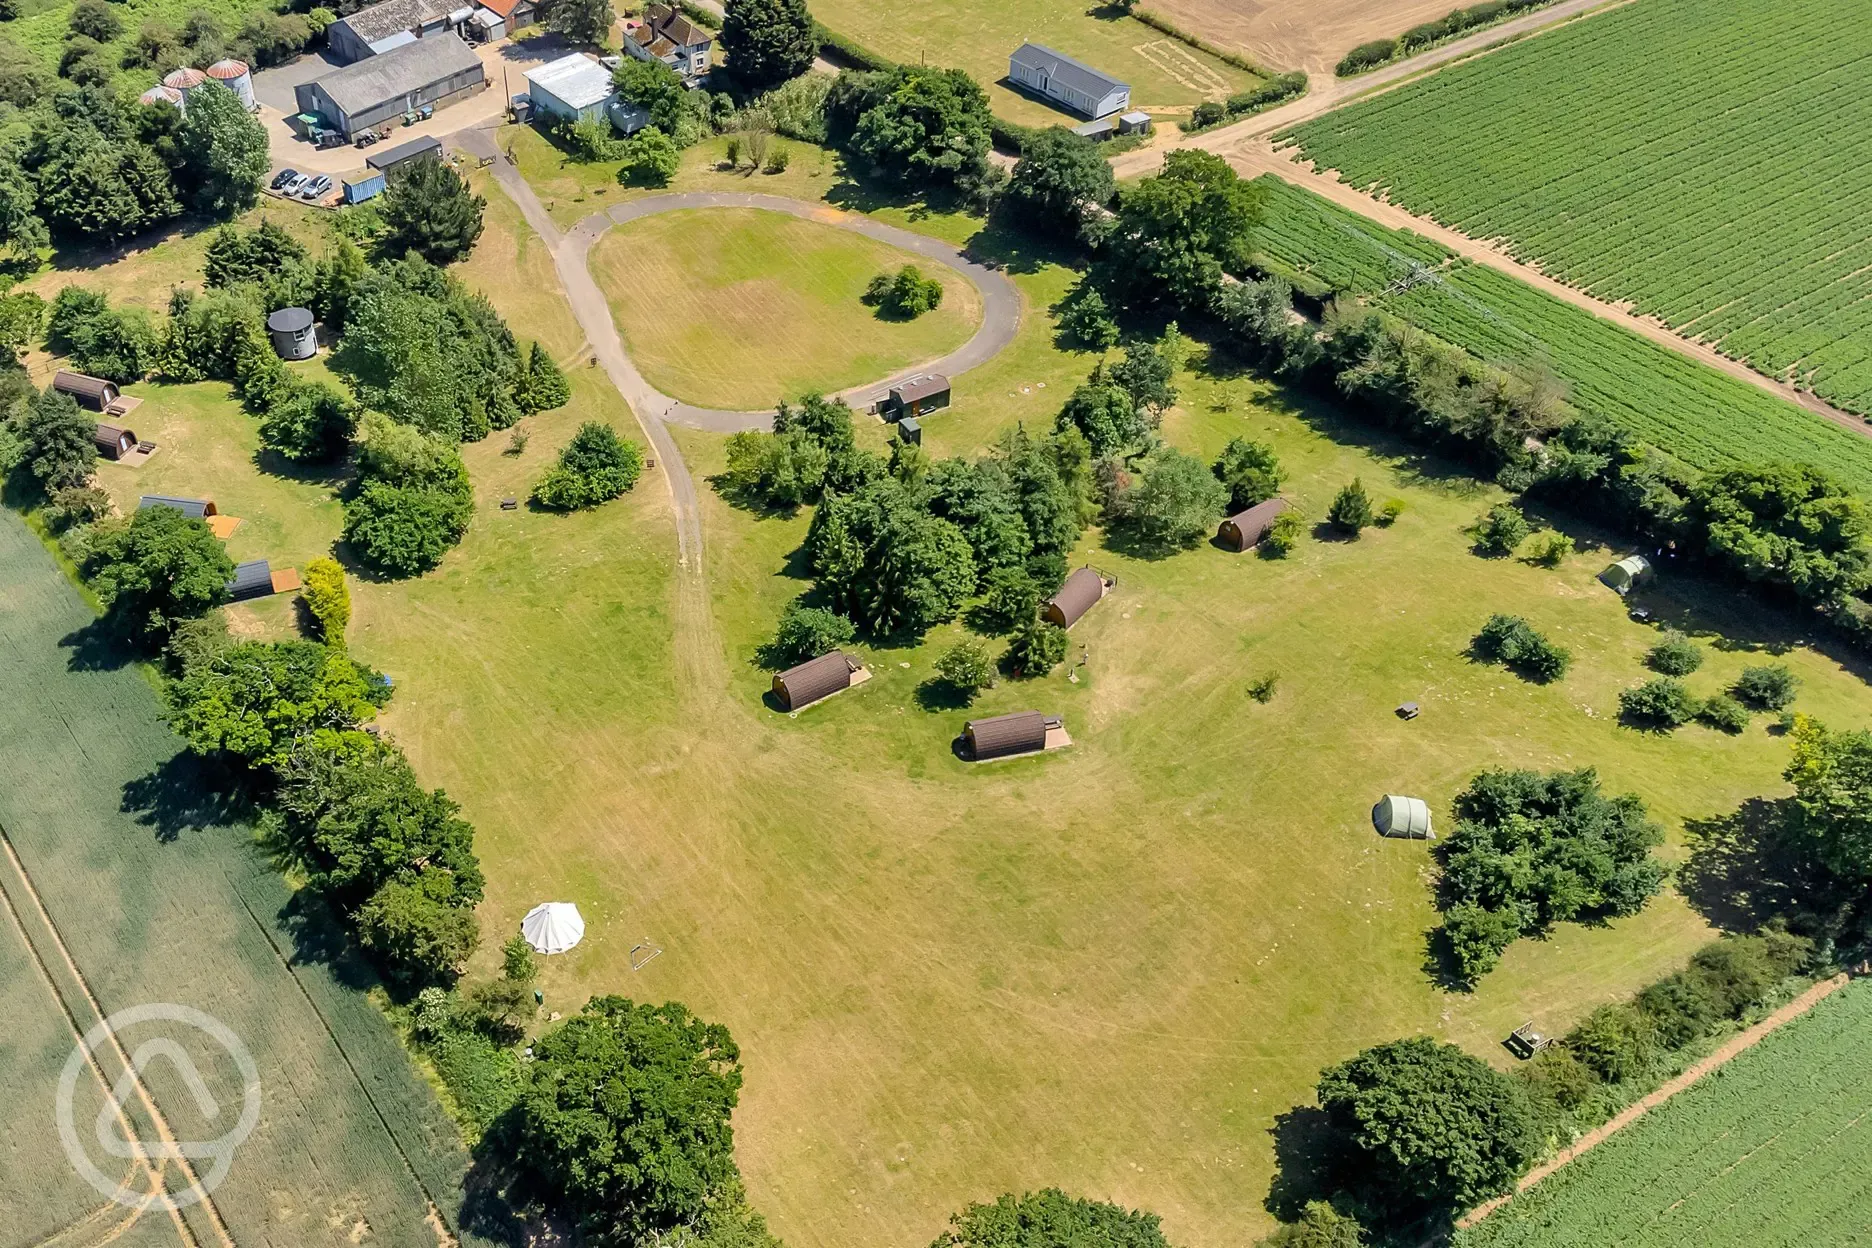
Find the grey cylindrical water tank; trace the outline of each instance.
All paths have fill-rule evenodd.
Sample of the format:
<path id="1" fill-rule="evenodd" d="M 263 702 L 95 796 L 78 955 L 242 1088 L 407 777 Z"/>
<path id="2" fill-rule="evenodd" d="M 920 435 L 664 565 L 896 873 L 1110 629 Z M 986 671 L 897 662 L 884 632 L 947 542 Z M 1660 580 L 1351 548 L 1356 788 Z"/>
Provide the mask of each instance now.
<path id="1" fill-rule="evenodd" d="M 267 318 L 267 328 L 276 353 L 283 359 L 298 360 L 312 358 L 316 352 L 316 339 L 313 314 L 310 310 L 300 307 L 289 307 L 274 312 Z"/>

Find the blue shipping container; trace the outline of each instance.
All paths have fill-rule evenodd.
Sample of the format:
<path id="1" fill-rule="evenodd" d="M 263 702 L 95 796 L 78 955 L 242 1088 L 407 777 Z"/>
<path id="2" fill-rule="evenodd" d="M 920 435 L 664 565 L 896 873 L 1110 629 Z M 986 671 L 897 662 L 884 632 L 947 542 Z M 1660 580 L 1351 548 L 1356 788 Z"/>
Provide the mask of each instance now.
<path id="1" fill-rule="evenodd" d="M 346 204 L 357 204 L 375 197 L 385 190 L 385 176 L 381 173 L 375 173 L 355 181 L 344 181 L 343 186 L 343 199 Z"/>

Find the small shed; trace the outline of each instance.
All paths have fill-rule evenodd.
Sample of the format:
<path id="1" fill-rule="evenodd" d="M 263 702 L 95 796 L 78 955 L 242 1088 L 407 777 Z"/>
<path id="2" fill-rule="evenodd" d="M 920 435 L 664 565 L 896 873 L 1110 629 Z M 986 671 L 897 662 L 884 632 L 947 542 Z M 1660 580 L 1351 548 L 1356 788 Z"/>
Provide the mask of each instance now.
<path id="1" fill-rule="evenodd" d="M 1059 590 L 1046 604 L 1044 615 L 1048 621 L 1063 628 L 1070 628 L 1111 589 L 1116 582 L 1106 578 L 1088 565 L 1072 573 Z"/>
<path id="2" fill-rule="evenodd" d="M 1290 504 L 1284 499 L 1277 498 L 1264 501 L 1222 521 L 1218 530 L 1218 539 L 1235 551 L 1247 551 L 1259 544 L 1280 514 L 1290 509 Z"/>
<path id="3" fill-rule="evenodd" d="M 287 360 L 302 360 L 312 358 L 316 353 L 317 347 L 313 313 L 304 307 L 289 307 L 274 311 L 267 317 L 266 326 L 274 349 L 281 358 Z"/>
<path id="4" fill-rule="evenodd" d="M 1049 727 L 1056 726 L 1058 722 L 1037 711 L 1025 711 L 966 722 L 963 738 L 968 756 L 977 761 L 1042 751 L 1046 748 Z"/>
<path id="5" fill-rule="evenodd" d="M 922 432 L 920 421 L 914 417 L 906 416 L 900 418 L 897 423 L 899 438 L 904 442 L 920 446 Z"/>
<path id="6" fill-rule="evenodd" d="M 1152 128 L 1152 120 L 1149 113 L 1141 111 L 1132 111 L 1122 114 L 1118 119 L 1118 130 L 1121 135 L 1148 134 Z"/>
<path id="7" fill-rule="evenodd" d="M 234 577 L 225 584 L 231 600 L 236 602 L 269 596 L 275 592 L 272 572 L 268 560 L 262 559 L 236 564 Z"/>
<path id="8" fill-rule="evenodd" d="M 82 405 L 97 411 L 103 411 L 118 400 L 120 393 L 116 384 L 106 380 L 67 370 L 60 369 L 54 374 L 53 387 L 56 391 L 70 395 Z"/>
<path id="9" fill-rule="evenodd" d="M 1431 813 L 1427 804 L 1420 798 L 1396 795 L 1384 795 L 1372 809 L 1371 816 L 1374 827 L 1381 836 L 1402 839 L 1433 839 Z"/>
<path id="10" fill-rule="evenodd" d="M 1112 138 L 1118 133 L 1119 119 L 1112 117 L 1108 117 L 1091 121 L 1072 127 L 1072 133 L 1080 137 L 1089 139 L 1095 142 L 1102 142 Z"/>
<path id="11" fill-rule="evenodd" d="M 918 417 L 949 406 L 951 401 L 951 385 L 948 377 L 938 374 L 919 374 L 891 387 L 885 399 L 880 405 L 880 414 L 887 421 Z"/>
<path id="12" fill-rule="evenodd" d="M 1654 574 L 1652 564 L 1642 555 L 1633 554 L 1612 564 L 1599 575 L 1600 582 L 1621 595 L 1626 594 L 1651 579 Z"/>
<path id="13" fill-rule="evenodd" d="M 841 651 L 835 650 L 779 673 L 773 677 L 772 690 L 774 696 L 784 710 L 796 711 L 850 687 L 854 682 L 854 674 L 863 671 L 862 666 Z"/>
<path id="14" fill-rule="evenodd" d="M 386 186 L 386 179 L 384 173 L 370 172 L 360 178 L 342 180 L 342 201 L 348 205 L 365 202 L 383 193 Z"/>
<path id="15" fill-rule="evenodd" d="M 371 170 L 385 175 L 414 160 L 425 158 L 442 159 L 443 149 L 440 140 L 434 136 L 410 141 L 373 153 L 366 157 L 365 164 Z"/>
<path id="16" fill-rule="evenodd" d="M 159 507 L 165 507 L 180 511 L 193 518 L 204 518 L 218 515 L 217 507 L 213 500 L 175 496 L 143 495 L 139 499 L 138 510 Z"/>
<path id="17" fill-rule="evenodd" d="M 116 460 L 134 450 L 138 444 L 138 439 L 134 432 L 124 427 L 104 422 L 98 422 L 96 426 L 95 441 L 99 453 L 106 459 Z"/>

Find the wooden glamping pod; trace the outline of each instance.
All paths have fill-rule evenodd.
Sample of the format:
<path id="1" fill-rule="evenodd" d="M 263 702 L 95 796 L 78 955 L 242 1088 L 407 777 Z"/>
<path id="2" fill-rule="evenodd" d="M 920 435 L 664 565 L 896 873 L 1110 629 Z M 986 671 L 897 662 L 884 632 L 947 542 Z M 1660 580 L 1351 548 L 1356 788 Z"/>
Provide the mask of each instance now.
<path id="1" fill-rule="evenodd" d="M 772 684 L 773 696 L 782 708 L 788 711 L 796 711 L 848 688 L 862 678 L 864 670 L 860 664 L 842 652 L 836 650 L 776 674 Z"/>
<path id="2" fill-rule="evenodd" d="M 96 411 L 104 411 L 119 398 L 119 388 L 110 381 L 67 370 L 60 369 L 54 374 L 53 387 L 56 391 L 70 395 L 79 403 Z"/>
<path id="3" fill-rule="evenodd" d="M 1291 506 L 1283 499 L 1275 498 L 1260 503 L 1222 521 L 1218 531 L 1218 538 L 1232 550 L 1247 551 L 1258 545 L 1272 527 L 1275 518 Z"/>
<path id="4" fill-rule="evenodd" d="M 1643 555 L 1634 554 L 1618 561 L 1607 568 L 1598 576 L 1600 582 L 1621 595 L 1627 594 L 1640 585 L 1650 580 L 1653 575 L 1653 567 Z"/>
<path id="5" fill-rule="evenodd" d="M 98 451 L 105 459 L 116 460 L 135 450 L 138 443 L 137 435 L 127 428 L 104 422 L 97 422 L 94 440 Z"/>
<path id="6" fill-rule="evenodd" d="M 156 507 L 165 507 L 180 511 L 193 518 L 204 518 L 218 515 L 217 507 L 213 500 L 181 497 L 177 496 L 143 495 L 139 499 L 138 510 Z"/>
<path id="7" fill-rule="evenodd" d="M 1430 809 L 1422 799 L 1397 795 L 1385 795 L 1372 809 L 1371 816 L 1374 827 L 1381 836 L 1402 839 L 1433 839 Z"/>
<path id="8" fill-rule="evenodd" d="M 977 761 L 1041 751 L 1045 748 L 1049 724 L 1048 717 L 1037 711 L 1025 711 L 966 722 L 963 738 L 968 756 Z"/>
<path id="9" fill-rule="evenodd" d="M 1048 600 L 1044 612 L 1044 618 L 1055 625 L 1069 629 L 1114 586 L 1115 581 L 1107 579 L 1088 565 L 1072 573 L 1053 597 Z"/>

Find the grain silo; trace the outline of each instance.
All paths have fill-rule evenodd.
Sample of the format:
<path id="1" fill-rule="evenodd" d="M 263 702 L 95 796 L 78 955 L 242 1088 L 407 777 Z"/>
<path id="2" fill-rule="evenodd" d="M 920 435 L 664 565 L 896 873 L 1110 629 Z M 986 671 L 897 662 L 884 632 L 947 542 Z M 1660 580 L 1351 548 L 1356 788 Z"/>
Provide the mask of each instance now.
<path id="1" fill-rule="evenodd" d="M 179 110 L 184 109 L 184 98 L 181 92 L 174 88 L 163 85 L 159 85 L 151 88 L 139 96 L 142 105 L 152 105 L 160 103 L 167 103 Z"/>
<path id="2" fill-rule="evenodd" d="M 182 107 L 186 110 L 186 102 L 188 95 L 206 81 L 206 76 L 201 70 L 185 66 L 170 72 L 163 80 L 162 85 L 178 93 L 183 99 Z"/>
<path id="3" fill-rule="evenodd" d="M 212 64 L 206 71 L 207 77 L 218 81 L 232 91 L 248 111 L 254 111 L 256 107 L 251 73 L 248 65 L 242 61 L 231 59 L 223 59 Z"/>

